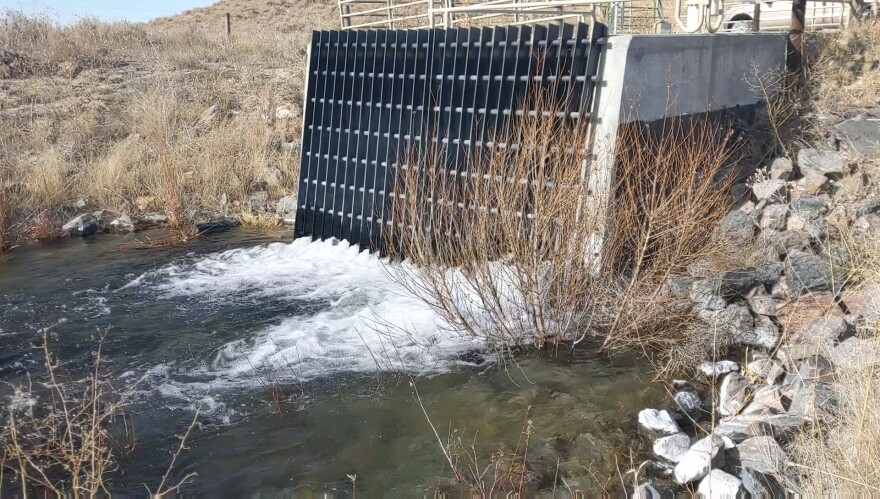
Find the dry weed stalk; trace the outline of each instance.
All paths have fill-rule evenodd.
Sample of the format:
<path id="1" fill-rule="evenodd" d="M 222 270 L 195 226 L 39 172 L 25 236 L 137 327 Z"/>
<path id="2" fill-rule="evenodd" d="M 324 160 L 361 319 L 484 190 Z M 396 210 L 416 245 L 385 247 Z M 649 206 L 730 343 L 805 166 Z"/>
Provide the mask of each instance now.
<path id="1" fill-rule="evenodd" d="M 0 184 L 0 252 L 5 250 L 10 241 L 9 235 L 11 234 L 12 222 L 12 212 L 9 197 L 6 192 L 6 188 L 1 181 Z"/>
<path id="2" fill-rule="evenodd" d="M 476 449 L 476 433 L 469 443 L 464 442 L 461 435 L 455 436 L 451 429 L 445 443 L 431 419 L 418 392 L 415 379 L 410 379 L 410 385 L 413 391 L 413 398 L 421 410 L 456 480 L 466 486 L 472 492 L 482 497 L 493 497 L 502 492 L 522 497 L 527 480 L 531 479 L 528 466 L 528 451 L 534 428 L 529 417 L 530 406 L 526 412 L 526 416 L 514 452 L 506 452 L 500 449 L 491 455 L 486 464 Z"/>
<path id="3" fill-rule="evenodd" d="M 581 340 L 587 335 L 604 338 L 603 351 L 630 348 L 669 350 L 688 333 L 689 313 L 677 312 L 663 288 L 666 278 L 683 274 L 689 264 L 720 254 L 723 243 L 712 238 L 717 223 L 726 213 L 730 203 L 729 190 L 735 173 L 730 166 L 740 144 L 725 123 L 707 118 L 669 119 L 654 128 L 637 123 L 620 127 L 613 197 L 608 211 L 587 190 L 589 175 L 585 125 L 557 115 L 559 106 L 549 93 L 538 92 L 520 108 L 549 110 L 514 119 L 505 133 L 491 139 L 491 146 L 468 152 L 466 158 L 452 166 L 444 144 L 410 152 L 397 173 L 391 220 L 384 233 L 387 251 L 394 259 L 409 259 L 411 264 L 392 272 L 393 277 L 435 309 L 449 326 L 489 340 L 503 349 L 511 345 Z M 591 251 L 597 233 L 605 233 L 601 270 L 597 270 Z"/>
<path id="4" fill-rule="evenodd" d="M 82 383 L 66 383 L 61 379 L 60 364 L 49 348 L 50 328 L 42 329 L 41 343 L 36 347 L 43 354 L 46 379 L 42 385 L 48 390 L 37 392 L 29 387 L 16 386 L 12 401 L 7 407 L 0 440 L 3 452 L 2 469 L 10 471 L 13 476 L 12 486 L 19 486 L 22 498 L 33 492 L 68 497 L 92 497 L 111 494 L 107 483 L 108 476 L 119 468 L 115 454 L 120 445 L 115 434 L 120 425 L 128 438 L 127 449 L 135 445 L 129 421 L 124 411 L 138 382 L 123 389 L 114 386 L 103 369 L 102 349 L 108 330 L 101 331 L 89 375 Z M 170 484 L 168 478 L 179 454 L 183 449 L 183 439 L 158 489 L 160 494 L 176 491 L 194 477 L 192 473 L 175 484 Z M 196 419 L 186 432 L 187 437 L 195 425 Z M 47 399 L 41 406 L 40 398 Z"/>

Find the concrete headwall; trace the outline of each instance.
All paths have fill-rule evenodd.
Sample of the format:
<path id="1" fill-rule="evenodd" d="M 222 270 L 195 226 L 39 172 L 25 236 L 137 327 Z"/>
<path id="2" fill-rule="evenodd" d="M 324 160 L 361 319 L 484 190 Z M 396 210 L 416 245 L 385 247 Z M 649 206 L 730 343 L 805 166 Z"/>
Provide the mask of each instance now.
<path id="1" fill-rule="evenodd" d="M 652 121 L 671 114 L 680 115 L 758 104 L 760 98 L 745 78 L 783 69 L 785 60 L 786 40 L 783 34 L 739 34 L 627 35 L 609 37 L 603 50 L 599 72 L 602 82 L 597 97 L 599 120 L 640 121 Z M 615 108 L 620 110 L 615 117 Z"/>
<path id="2" fill-rule="evenodd" d="M 597 75 L 598 81 L 593 110 L 593 159 L 590 178 L 590 204 L 601 210 L 606 209 L 614 180 L 614 168 L 617 133 L 619 124 L 632 121 L 655 122 L 667 116 L 678 116 L 735 108 L 752 114 L 762 99 L 747 79 L 754 81 L 754 76 L 783 70 L 785 61 L 786 35 L 757 33 L 705 34 L 623 35 L 608 37 L 602 51 Z M 602 249 L 605 234 L 597 234 L 590 243 L 591 251 L 598 257 Z"/>
<path id="3" fill-rule="evenodd" d="M 730 34 L 624 35 L 607 37 L 599 61 L 597 90 L 594 98 L 593 135 L 594 160 L 591 190 L 596 194 L 607 193 L 613 177 L 614 155 L 618 125 L 632 121 L 654 122 L 667 116 L 686 115 L 739 107 L 753 110 L 762 99 L 753 86 L 755 76 L 783 70 L 785 61 L 786 35 L 757 33 Z"/>

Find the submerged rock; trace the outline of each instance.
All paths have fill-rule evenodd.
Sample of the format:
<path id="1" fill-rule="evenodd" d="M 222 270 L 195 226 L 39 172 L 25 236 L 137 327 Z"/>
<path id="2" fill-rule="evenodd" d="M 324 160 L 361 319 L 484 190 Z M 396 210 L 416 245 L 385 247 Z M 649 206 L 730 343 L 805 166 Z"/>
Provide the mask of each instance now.
<path id="1" fill-rule="evenodd" d="M 203 223 L 197 224 L 197 230 L 199 234 L 214 233 L 226 231 L 231 229 L 239 225 L 238 220 L 233 218 L 226 218 Z"/>

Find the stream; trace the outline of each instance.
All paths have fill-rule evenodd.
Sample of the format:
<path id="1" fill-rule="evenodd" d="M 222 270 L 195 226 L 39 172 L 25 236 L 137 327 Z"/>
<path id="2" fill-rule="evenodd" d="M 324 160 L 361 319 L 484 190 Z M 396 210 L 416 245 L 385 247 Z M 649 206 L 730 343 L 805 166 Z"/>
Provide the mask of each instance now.
<path id="1" fill-rule="evenodd" d="M 50 345 L 67 371 L 80 376 L 89 367 L 99 331 L 110 327 L 102 354 L 108 370 L 123 384 L 137 383 L 128 413 L 137 434 L 133 451 L 119 453 L 120 471 L 112 476 L 113 491 L 145 496 L 145 485 L 156 487 L 182 434 L 199 410 L 199 421 L 173 471 L 175 477 L 198 473 L 183 492 L 209 497 L 310 497 L 318 492 L 345 498 L 353 493 L 350 475 L 356 475 L 357 493 L 363 497 L 415 497 L 442 493 L 463 497 L 467 490 L 455 481 L 435 435 L 412 391 L 414 380 L 424 407 L 442 440 L 460 441 L 484 468 L 498 449 L 513 453 L 527 420 L 531 421 L 527 464 L 538 476 L 528 486 L 533 492 L 580 490 L 590 494 L 602 493 L 603 481 L 630 467 L 614 460 L 647 447 L 636 433 L 633 416 L 649 402 L 664 397 L 644 362 L 627 356 L 597 357 L 589 345 L 574 354 L 526 353 L 515 360 L 499 359 L 479 341 L 444 327 L 434 312 L 395 283 L 379 259 L 342 243 L 293 241 L 289 232 L 270 233 L 240 229 L 176 245 L 153 247 L 143 242 L 163 234 L 105 235 L 20 248 L 0 256 L 0 393 L 8 401 L 10 384 L 27 383 L 29 371 L 36 378 L 42 373 L 42 354 L 31 347 L 42 328 L 64 321 L 51 330 Z"/>

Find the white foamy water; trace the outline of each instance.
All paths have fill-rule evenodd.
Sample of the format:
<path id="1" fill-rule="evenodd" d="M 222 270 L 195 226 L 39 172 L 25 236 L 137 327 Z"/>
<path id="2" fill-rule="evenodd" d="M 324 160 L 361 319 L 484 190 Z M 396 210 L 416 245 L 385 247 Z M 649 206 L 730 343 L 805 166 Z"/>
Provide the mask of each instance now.
<path id="1" fill-rule="evenodd" d="M 255 379 L 272 382 L 308 380 L 341 372 L 364 372 L 391 371 L 421 374 L 443 372 L 460 363 L 461 354 L 486 347 L 480 340 L 449 330 L 440 317 L 421 301 L 410 295 L 390 278 L 380 259 L 345 243 L 316 242 L 297 240 L 290 244 L 277 243 L 208 255 L 186 263 L 174 264 L 140 276 L 122 289 L 140 288 L 170 299 L 182 297 L 197 299 L 201 303 L 240 303 L 258 307 L 265 301 L 297 301 L 305 304 L 302 315 L 279 317 L 277 323 L 222 346 L 210 361 L 186 374 L 209 380 L 210 386 L 252 383 Z M 171 395 L 182 387 L 165 385 L 163 389 Z M 164 367 L 156 370 L 156 374 L 167 371 Z"/>

